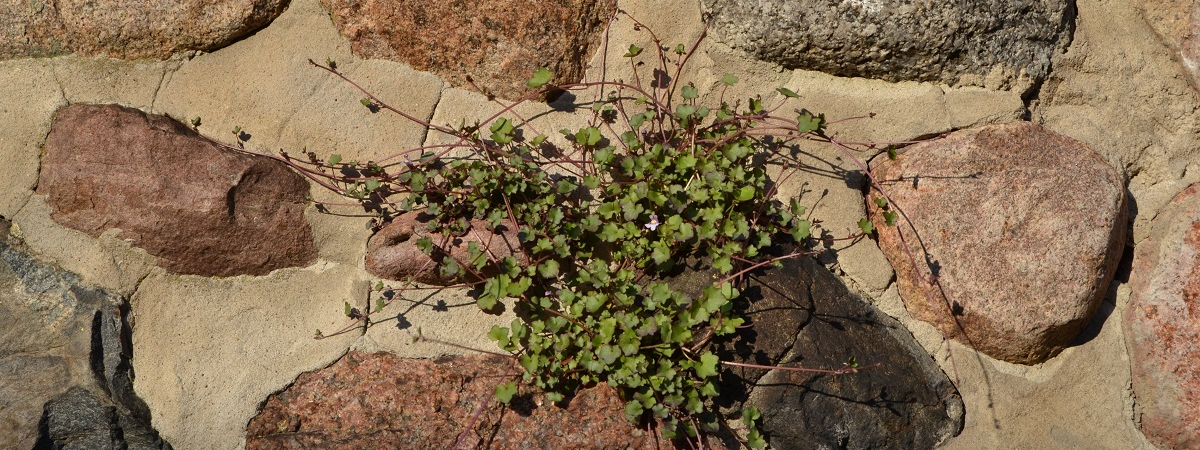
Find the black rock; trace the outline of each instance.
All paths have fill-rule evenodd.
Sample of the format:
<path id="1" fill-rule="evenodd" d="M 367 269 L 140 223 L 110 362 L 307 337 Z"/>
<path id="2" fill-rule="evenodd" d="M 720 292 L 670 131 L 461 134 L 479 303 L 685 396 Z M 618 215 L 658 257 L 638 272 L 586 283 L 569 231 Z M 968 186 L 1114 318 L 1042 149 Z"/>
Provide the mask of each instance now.
<path id="1" fill-rule="evenodd" d="M 41 261 L 30 254 L 19 240 L 8 235 L 8 223 L 0 217 L 0 424 L 0 441 L 11 448 L 62 449 L 170 449 L 150 426 L 150 410 L 133 390 L 132 347 L 130 327 L 126 319 L 130 308 L 127 299 L 82 284 L 78 275 Z"/>
<path id="2" fill-rule="evenodd" d="M 769 366 L 783 366 L 830 370 L 845 369 L 856 363 L 860 371 L 840 374 L 734 367 L 722 372 L 720 407 L 726 414 L 735 415 L 746 403 L 760 408 L 763 418 L 760 428 L 774 449 L 931 449 L 962 431 L 964 407 L 957 390 L 937 364 L 902 325 L 851 293 L 835 275 L 809 257 L 784 260 L 781 267 L 754 273 L 743 290 L 742 306 L 747 307 L 753 326 L 714 344 L 714 350 L 722 360 Z M 704 282 L 704 278 L 685 275 L 678 282 Z"/>

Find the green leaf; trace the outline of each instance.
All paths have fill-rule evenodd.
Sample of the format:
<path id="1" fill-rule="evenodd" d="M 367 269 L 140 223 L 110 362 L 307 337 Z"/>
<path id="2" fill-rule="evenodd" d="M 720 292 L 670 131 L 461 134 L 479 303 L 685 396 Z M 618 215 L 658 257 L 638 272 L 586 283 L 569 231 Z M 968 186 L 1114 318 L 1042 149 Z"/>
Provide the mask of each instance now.
<path id="1" fill-rule="evenodd" d="M 628 51 L 624 56 L 631 58 L 640 55 L 643 49 L 637 45 L 631 44 Z"/>
<path id="2" fill-rule="evenodd" d="M 695 166 L 697 162 L 697 158 L 689 154 L 685 154 L 675 159 L 675 167 L 677 171 L 682 172 L 691 169 Z"/>
<path id="3" fill-rule="evenodd" d="M 726 73 L 720 81 L 727 86 L 733 86 L 739 81 L 738 77 L 731 74 Z"/>
<path id="4" fill-rule="evenodd" d="M 763 110 L 761 99 L 757 98 L 750 98 L 749 100 L 750 110 L 752 114 L 760 114 Z"/>
<path id="5" fill-rule="evenodd" d="M 547 136 L 543 134 L 540 134 L 532 140 L 531 139 L 530 144 L 533 148 L 534 147 L 540 146 L 547 138 Z"/>
<path id="6" fill-rule="evenodd" d="M 893 211 L 884 211 L 882 214 L 885 220 L 886 225 L 890 226 L 894 226 L 898 218 L 898 214 Z"/>
<path id="7" fill-rule="evenodd" d="M 743 186 L 737 193 L 735 199 L 738 201 L 747 201 L 753 199 L 755 195 L 756 190 L 751 186 Z"/>
<path id="8" fill-rule="evenodd" d="M 693 105 L 680 105 L 677 109 L 675 116 L 681 119 L 689 117 L 696 112 L 696 107 Z"/>
<path id="9" fill-rule="evenodd" d="M 799 220 L 795 225 L 791 233 L 792 237 L 796 242 L 800 242 L 808 238 L 811 234 L 811 223 L 807 220 Z"/>
<path id="10" fill-rule="evenodd" d="M 575 135 L 575 142 L 581 145 L 594 146 L 601 140 L 602 136 L 596 127 L 590 127 L 579 130 Z"/>
<path id="11" fill-rule="evenodd" d="M 509 343 L 509 330 L 505 327 L 501 327 L 497 325 L 493 325 L 487 336 L 492 340 L 496 341 L 501 348 L 507 347 Z"/>
<path id="12" fill-rule="evenodd" d="M 719 361 L 718 357 L 710 352 L 705 352 L 700 358 L 700 364 L 695 367 L 695 372 L 697 376 L 703 379 L 716 375 L 717 371 L 717 365 Z"/>
<path id="13" fill-rule="evenodd" d="M 332 154 L 327 161 L 329 165 L 334 165 L 339 164 L 342 160 L 342 156 L 339 154 Z"/>
<path id="14" fill-rule="evenodd" d="M 527 83 L 527 86 L 531 88 L 538 88 L 548 83 L 552 77 L 551 71 L 545 66 L 534 72 L 534 73 Z"/>
<path id="15" fill-rule="evenodd" d="M 882 197 L 878 197 L 874 199 L 874 203 L 880 208 L 886 208 L 888 204 L 887 199 Z"/>
<path id="16" fill-rule="evenodd" d="M 696 88 L 690 85 L 682 86 L 681 93 L 682 98 L 687 99 L 695 99 L 699 97 L 698 92 Z"/>
<path id="17" fill-rule="evenodd" d="M 713 260 L 712 265 L 713 267 L 721 272 L 726 274 L 730 272 L 733 268 L 731 262 L 731 258 L 727 256 L 723 256 Z"/>
<path id="18" fill-rule="evenodd" d="M 897 158 L 897 153 L 896 149 L 894 145 L 889 145 L 887 151 L 887 155 L 890 161 L 891 160 L 896 160 Z"/>
<path id="19" fill-rule="evenodd" d="M 369 192 L 373 192 L 377 190 L 381 185 L 380 180 L 376 179 L 369 179 L 364 181 L 364 185 L 368 193 Z"/>
<path id="20" fill-rule="evenodd" d="M 364 106 L 369 108 L 373 105 L 372 101 L 368 98 L 362 98 L 361 100 L 360 98 L 360 103 Z"/>
<path id="21" fill-rule="evenodd" d="M 510 143 L 514 140 L 514 127 L 511 121 L 502 117 L 496 120 L 490 127 L 492 141 L 502 145 Z"/>
<path id="22" fill-rule="evenodd" d="M 778 92 L 786 97 L 791 98 L 797 98 L 800 96 L 793 91 L 785 87 L 781 87 L 777 89 Z"/>
<path id="23" fill-rule="evenodd" d="M 675 46 L 674 51 L 677 54 L 681 55 L 685 53 L 686 51 L 684 44 L 680 43 Z"/>
<path id="24" fill-rule="evenodd" d="M 554 278 L 558 276 L 559 272 L 560 264 L 555 260 L 551 259 L 544 262 L 538 266 L 538 271 L 540 275 L 544 278 Z"/>
<path id="25" fill-rule="evenodd" d="M 798 132 L 802 134 L 812 132 L 821 132 L 825 125 L 825 116 L 822 114 L 815 116 L 812 113 L 805 111 L 798 116 L 797 121 Z"/>
<path id="26" fill-rule="evenodd" d="M 432 253 L 433 245 L 432 239 L 428 236 L 423 236 L 417 240 L 416 244 L 419 249 L 424 253 L 428 255 Z"/>
<path id="27" fill-rule="evenodd" d="M 353 307 L 347 302 L 344 302 L 344 315 L 348 317 L 352 316 Z"/>
<path id="28" fill-rule="evenodd" d="M 861 230 L 863 234 L 871 234 L 874 230 L 872 223 L 867 218 L 863 218 L 858 221 L 858 226 Z"/>
<path id="29" fill-rule="evenodd" d="M 627 403 L 624 410 L 627 420 L 635 423 L 639 421 L 643 415 L 644 409 L 642 404 L 640 401 L 632 400 Z"/>
<path id="30" fill-rule="evenodd" d="M 510 381 L 496 386 L 494 393 L 495 399 L 501 403 L 508 404 L 517 392 L 517 387 L 515 382 Z"/>

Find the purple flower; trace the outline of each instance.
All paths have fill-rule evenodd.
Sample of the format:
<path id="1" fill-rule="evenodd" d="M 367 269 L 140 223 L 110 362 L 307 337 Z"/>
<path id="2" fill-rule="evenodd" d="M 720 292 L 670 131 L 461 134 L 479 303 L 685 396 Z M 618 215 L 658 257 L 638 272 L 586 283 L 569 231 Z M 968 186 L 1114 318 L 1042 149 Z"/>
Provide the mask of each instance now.
<path id="1" fill-rule="evenodd" d="M 650 214 L 650 222 L 645 225 L 645 229 L 646 228 L 652 231 L 656 230 L 656 228 L 661 224 L 658 220 L 658 216 L 655 214 Z"/>

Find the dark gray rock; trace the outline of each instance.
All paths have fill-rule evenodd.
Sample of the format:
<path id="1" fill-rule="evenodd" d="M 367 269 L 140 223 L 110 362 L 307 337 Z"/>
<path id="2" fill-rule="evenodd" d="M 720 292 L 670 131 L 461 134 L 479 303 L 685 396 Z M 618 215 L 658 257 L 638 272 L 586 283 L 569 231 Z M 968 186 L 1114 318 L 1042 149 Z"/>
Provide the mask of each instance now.
<path id="1" fill-rule="evenodd" d="M 76 386 L 46 403 L 43 417 L 39 427 L 41 433 L 34 449 L 91 450 L 162 450 L 172 448 L 160 439 L 143 421 L 130 415 L 108 397 L 80 386 Z"/>
<path id="2" fill-rule="evenodd" d="M 170 449 L 150 426 L 150 411 L 133 389 L 130 330 L 127 320 L 128 300 L 81 284 L 79 276 L 38 260 L 29 254 L 20 241 L 8 235 L 8 223 L 0 217 L 0 441 L 15 448 L 138 449 Z"/>
<path id="3" fill-rule="evenodd" d="M 753 326 L 716 345 L 718 356 L 727 361 L 819 369 L 843 369 L 853 357 L 862 370 L 838 375 L 770 369 L 735 368 L 722 374 L 722 406 L 727 413 L 738 410 L 746 403 L 759 407 L 764 417 L 760 428 L 774 449 L 836 448 L 841 449 L 928 449 L 936 446 L 962 431 L 964 407 L 957 390 L 931 357 L 900 324 L 850 292 L 833 274 L 809 257 L 785 260 L 782 267 L 752 275 L 743 292 Z"/>
<path id="4" fill-rule="evenodd" d="M 1018 76 L 1023 71 L 1035 80 L 1045 77 L 1050 69 L 1052 54 L 1068 45 L 1073 27 L 1073 3 L 1066 0 L 1003 0 L 969 1 L 857 0 L 834 2 L 823 0 L 704 0 L 703 4 L 714 34 L 723 42 L 763 60 L 779 64 L 787 68 L 820 71 L 839 76 L 875 78 L 891 81 L 936 81 L 953 85 L 966 75 L 986 77 L 996 68 L 1007 78 Z"/>

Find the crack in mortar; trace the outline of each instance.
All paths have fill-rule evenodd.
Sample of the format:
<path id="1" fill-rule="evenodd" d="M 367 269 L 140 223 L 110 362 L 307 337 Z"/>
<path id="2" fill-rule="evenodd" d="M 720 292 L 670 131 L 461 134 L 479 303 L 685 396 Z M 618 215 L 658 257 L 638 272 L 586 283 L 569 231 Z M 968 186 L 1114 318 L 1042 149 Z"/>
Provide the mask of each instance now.
<path id="1" fill-rule="evenodd" d="M 436 114 L 446 91 L 449 89 L 449 85 L 445 82 L 441 82 L 442 87 L 438 90 L 438 94 L 433 106 L 425 119 L 426 124 L 432 124 L 432 121 Z M 423 126 L 423 134 L 420 140 L 421 146 L 425 146 L 429 145 L 428 139 L 431 130 L 431 126 Z"/>

